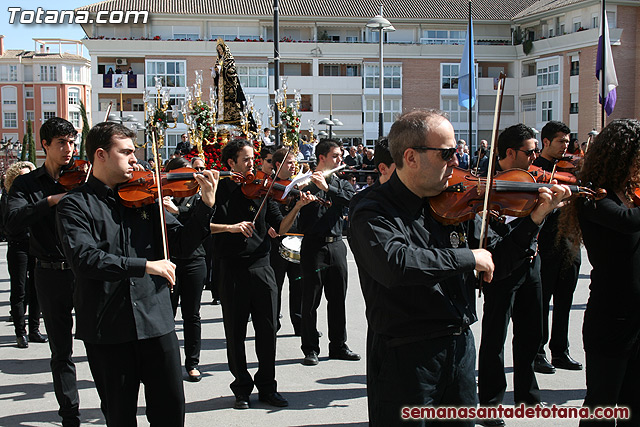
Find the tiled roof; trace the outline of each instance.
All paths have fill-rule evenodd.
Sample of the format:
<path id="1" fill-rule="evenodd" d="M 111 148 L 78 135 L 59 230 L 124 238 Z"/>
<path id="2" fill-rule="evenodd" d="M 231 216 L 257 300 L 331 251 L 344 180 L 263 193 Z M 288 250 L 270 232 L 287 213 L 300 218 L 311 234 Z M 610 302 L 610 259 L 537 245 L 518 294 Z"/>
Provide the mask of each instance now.
<path id="1" fill-rule="evenodd" d="M 516 14 L 513 18 L 516 19 L 523 18 L 532 15 L 560 8 L 566 6 L 568 6 L 585 1 L 586 0 L 538 0 L 530 6 Z"/>
<path id="2" fill-rule="evenodd" d="M 195 15 L 218 15 L 269 17 L 273 15 L 273 0 L 125 0 L 107 0 L 79 8 L 76 10 L 87 10 L 92 12 L 116 10 L 121 11 L 144 10 L 152 14 Z M 379 13 L 380 0 L 280 0 L 280 17 L 296 17 L 359 18 L 364 20 Z M 466 0 L 384 0 L 384 16 L 391 20 L 395 18 L 416 20 L 425 19 L 459 20 L 467 18 L 468 4 Z M 530 5 L 531 0 L 473 0 L 473 17 L 477 20 L 508 20 Z"/>
<path id="3" fill-rule="evenodd" d="M 10 49 L 5 51 L 3 55 L 0 56 L 0 59 L 14 58 L 33 59 L 61 59 L 78 60 L 89 61 L 88 59 L 82 56 L 71 54 L 66 52 L 58 53 L 59 52 L 51 53 L 41 53 L 33 51 L 17 50 Z"/>

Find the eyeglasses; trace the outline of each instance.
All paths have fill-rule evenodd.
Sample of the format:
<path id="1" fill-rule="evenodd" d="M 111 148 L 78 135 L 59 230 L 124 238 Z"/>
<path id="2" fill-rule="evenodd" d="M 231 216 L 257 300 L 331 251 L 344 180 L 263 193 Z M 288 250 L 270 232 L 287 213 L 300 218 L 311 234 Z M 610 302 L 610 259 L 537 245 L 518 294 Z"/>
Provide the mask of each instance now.
<path id="1" fill-rule="evenodd" d="M 265 159 L 263 160 L 267 163 L 272 163 L 272 159 Z"/>
<path id="2" fill-rule="evenodd" d="M 537 149 L 533 148 L 535 149 L 526 150 L 522 150 L 518 149 L 517 151 L 523 152 L 526 156 L 530 157 L 535 153 L 537 153 Z"/>
<path id="3" fill-rule="evenodd" d="M 205 170 L 205 167 L 195 167 L 195 170 L 199 172 L 201 172 Z"/>
<path id="4" fill-rule="evenodd" d="M 426 151 L 431 150 L 436 151 L 440 151 L 442 159 L 447 162 L 451 160 L 456 152 L 457 151 L 457 147 L 445 148 L 438 148 L 422 146 L 412 146 L 411 148 L 418 151 Z"/>

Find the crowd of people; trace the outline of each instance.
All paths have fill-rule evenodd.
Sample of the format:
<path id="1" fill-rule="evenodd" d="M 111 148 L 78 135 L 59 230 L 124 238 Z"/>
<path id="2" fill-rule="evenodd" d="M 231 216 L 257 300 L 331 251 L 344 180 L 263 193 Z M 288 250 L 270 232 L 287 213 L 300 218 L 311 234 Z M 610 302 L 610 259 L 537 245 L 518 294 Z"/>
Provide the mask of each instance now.
<path id="1" fill-rule="evenodd" d="M 636 425 L 640 406 L 634 386 L 640 378 L 640 315 L 635 307 L 640 281 L 636 269 L 640 224 L 635 191 L 640 185 L 640 123 L 635 120 L 612 121 L 582 153 L 584 160 L 576 172 L 579 178 L 607 192 L 601 200 L 572 199 L 572 187 L 553 182 L 539 186 L 535 206 L 524 215 L 492 217 L 486 230 L 479 214 L 468 220 L 443 223 L 428 201 L 444 194 L 457 166 L 479 177 L 535 165 L 553 174 L 570 145 L 570 128 L 554 120 L 543 127 L 539 143 L 533 130 L 521 123 L 502 130 L 496 143 L 497 160 L 492 168 L 486 140 L 471 157 L 465 140 L 458 140 L 445 114 L 436 110 L 417 110 L 401 115 L 373 150 L 360 145 L 346 147 L 334 140 L 301 139 L 296 153 L 275 143 L 266 131 L 259 156 L 264 179 L 287 183 L 296 172 L 296 162 L 313 164 L 313 174 L 285 204 L 263 194 L 248 198 L 243 183 L 220 178 L 220 171 L 207 170 L 201 157 L 184 158 L 193 150 L 186 133 L 163 168 L 164 172 L 191 166 L 200 191 L 189 197 L 161 197 L 151 204 L 129 206 L 118 194 L 137 169 L 161 167 L 135 158 L 135 133 L 118 123 L 99 123 L 91 129 L 85 142 L 91 171 L 85 183 L 69 192 L 58 180 L 72 161 L 77 130 L 64 118 L 48 119 L 38 133 L 46 156 L 43 166 L 20 161 L 7 170 L 0 211 L 8 243 L 7 257 L 11 279 L 11 312 L 18 348 L 49 341 L 54 389 L 63 426 L 80 425 L 80 406 L 73 359 L 73 311 L 76 324 L 75 338 L 82 339 L 107 425 L 134 425 L 140 384 L 145 385 L 146 415 L 152 425 L 185 425 L 184 368 L 187 381 L 200 382 L 201 321 L 200 308 L 204 289 L 211 289 L 213 304 L 221 304 L 234 409 L 250 409 L 252 392 L 257 389 L 259 400 L 277 408 L 289 406 L 276 381 L 276 349 L 285 277 L 288 281 L 290 323 L 301 340 L 301 364 L 318 366 L 321 352 L 317 312 L 323 293 L 327 301 L 328 358 L 356 362 L 362 358 L 347 345 L 347 230 L 365 302 L 367 323 L 366 366 L 369 423 L 375 426 L 402 425 L 401 408 L 416 406 L 494 407 L 503 403 L 507 386 L 503 354 L 509 323 L 513 323 L 514 402 L 532 406 L 542 403 L 536 373 L 552 374 L 558 369 L 581 371 L 584 366 L 569 355 L 568 322 L 580 264 L 580 245 L 584 243 L 593 269 L 583 332 L 587 386 L 585 407 L 624 405 L 632 410 L 628 425 Z M 222 164 L 236 176 L 252 174 L 257 166 L 253 142 L 237 137 L 222 147 Z M 252 320 L 259 368 L 252 376 L 246 364 L 247 321 Z M 483 295 L 483 315 L 476 374 L 476 348 L 470 325 L 477 321 L 475 292 L 479 287 Z M 184 326 L 183 364 L 174 322 L 179 306 Z M 448 425 L 472 426 L 476 420 L 441 420 Z M 505 419 L 478 419 L 485 426 L 502 426 Z M 44 320 L 47 336 L 40 334 L 40 315 Z M 438 425 L 439 421 L 419 420 L 422 425 Z M 549 327 L 550 300 L 553 296 L 553 316 Z"/>

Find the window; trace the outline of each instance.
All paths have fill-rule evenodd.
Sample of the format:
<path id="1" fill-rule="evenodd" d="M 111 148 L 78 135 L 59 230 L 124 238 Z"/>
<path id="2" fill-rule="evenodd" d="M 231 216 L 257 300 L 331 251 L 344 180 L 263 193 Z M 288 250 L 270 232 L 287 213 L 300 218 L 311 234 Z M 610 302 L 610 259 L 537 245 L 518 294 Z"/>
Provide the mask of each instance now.
<path id="1" fill-rule="evenodd" d="M 252 88 L 267 88 L 267 67 L 263 66 L 238 66 L 237 69 L 238 75 L 240 82 L 243 87 Z"/>
<path id="2" fill-rule="evenodd" d="M 35 122 L 35 111 L 26 111 L 25 114 L 25 122 L 31 120 L 32 124 Z"/>
<path id="3" fill-rule="evenodd" d="M 17 65 L 1 65 L 0 68 L 0 81 L 18 81 L 17 72 Z"/>
<path id="4" fill-rule="evenodd" d="M 24 94 L 25 98 L 33 98 L 34 96 L 34 88 L 32 87 L 26 87 L 24 90 Z"/>
<path id="5" fill-rule="evenodd" d="M 27 82 L 32 82 L 33 80 L 33 65 L 24 65 L 23 72 L 24 70 L 24 81 Z"/>
<path id="6" fill-rule="evenodd" d="M 17 73 L 17 65 L 9 65 L 9 81 L 16 81 L 18 80 Z"/>
<path id="7" fill-rule="evenodd" d="M 146 83 L 147 87 L 155 87 L 155 77 L 159 77 L 163 87 L 186 87 L 186 66 L 185 61 L 147 61 L 147 66 Z"/>
<path id="8" fill-rule="evenodd" d="M 323 76 L 339 76 L 340 74 L 340 66 L 338 65 L 329 65 L 325 64 L 324 66 L 323 64 Z"/>
<path id="9" fill-rule="evenodd" d="M 3 115 L 3 127 L 6 128 L 17 128 L 17 113 L 15 112 L 4 112 Z"/>
<path id="10" fill-rule="evenodd" d="M 449 121 L 452 123 L 468 123 L 468 110 L 463 107 L 459 106 L 457 98 L 442 98 L 442 111 L 446 112 L 449 116 Z M 472 119 L 475 123 L 476 116 L 472 114 Z"/>
<path id="11" fill-rule="evenodd" d="M 553 28 L 549 28 L 549 38 L 552 38 L 554 35 L 554 30 Z"/>
<path id="12" fill-rule="evenodd" d="M 571 64 L 570 72 L 570 76 L 575 76 L 579 75 L 579 61 L 572 61 Z"/>
<path id="13" fill-rule="evenodd" d="M 384 66 L 384 88 L 397 89 L 401 89 L 401 66 L 397 65 Z M 365 68 L 365 88 L 379 88 L 379 66 L 367 65 Z"/>
<path id="14" fill-rule="evenodd" d="M 80 112 L 76 111 L 70 111 L 69 114 L 69 120 L 75 128 L 80 128 L 81 126 L 80 116 Z"/>
<path id="15" fill-rule="evenodd" d="M 544 122 L 553 120 L 552 107 L 552 101 L 543 101 L 542 104 L 542 121 Z"/>
<path id="16" fill-rule="evenodd" d="M 565 33 L 565 25 L 563 22 L 561 25 L 560 23 L 558 35 L 564 35 Z"/>
<path id="17" fill-rule="evenodd" d="M 17 103 L 17 89 L 14 87 L 10 86 L 6 86 L 2 88 L 2 104 L 5 105 L 16 105 Z"/>
<path id="18" fill-rule="evenodd" d="M 42 104 L 45 105 L 56 105 L 56 88 L 52 88 L 48 87 L 50 88 L 42 88 Z"/>
<path id="19" fill-rule="evenodd" d="M 573 31 L 575 32 L 579 31 L 582 27 L 581 20 L 581 18 L 574 18 L 573 23 Z"/>
<path id="20" fill-rule="evenodd" d="M 68 94 L 68 104 L 71 105 L 79 105 L 79 89 L 75 88 L 70 88 Z"/>
<path id="21" fill-rule="evenodd" d="M 393 123 L 401 113 L 401 99 L 384 99 L 383 121 L 386 123 Z M 366 99 L 365 122 L 372 123 L 378 123 L 379 119 L 379 99 Z"/>
<path id="22" fill-rule="evenodd" d="M 578 108 L 578 104 L 577 102 L 574 102 L 570 103 L 570 114 L 578 114 L 579 110 Z"/>
<path id="23" fill-rule="evenodd" d="M 351 76 L 353 77 L 360 76 L 360 67 L 357 65 L 347 65 L 346 68 L 346 76 Z"/>
<path id="24" fill-rule="evenodd" d="M 423 35 L 420 41 L 422 44 L 439 45 L 461 45 L 465 43 L 466 31 L 452 30 L 424 30 Z"/>
<path id="25" fill-rule="evenodd" d="M 537 68 L 537 87 L 552 85 L 557 85 L 559 81 L 559 65 L 551 65 L 545 68 Z"/>
<path id="26" fill-rule="evenodd" d="M 526 98 L 521 100 L 522 108 L 522 112 L 532 111 L 536 111 L 536 98 Z"/>
<path id="27" fill-rule="evenodd" d="M 44 111 L 43 114 L 43 121 L 45 121 L 52 118 L 56 117 L 56 112 L 54 111 Z"/>
<path id="28" fill-rule="evenodd" d="M 57 66 L 53 65 L 41 65 L 40 68 L 40 80 L 43 81 L 56 81 L 57 79 Z"/>
<path id="29" fill-rule="evenodd" d="M 358 41 L 358 37 L 356 36 L 346 36 L 345 40 L 346 40 L 347 43 L 357 43 Z"/>
<path id="30" fill-rule="evenodd" d="M 459 64 L 441 64 L 441 89 L 458 89 Z"/>
<path id="31" fill-rule="evenodd" d="M 599 28 L 599 21 L 600 21 L 599 17 L 597 13 L 593 13 L 595 14 L 592 14 L 591 28 Z"/>
<path id="32" fill-rule="evenodd" d="M 200 39 L 200 37 L 199 33 L 174 33 L 173 35 L 173 39 L 180 40 L 196 40 Z"/>
<path id="33" fill-rule="evenodd" d="M 65 69 L 65 77 L 67 81 L 78 82 L 82 81 L 81 80 L 81 67 L 79 66 L 66 66 Z"/>

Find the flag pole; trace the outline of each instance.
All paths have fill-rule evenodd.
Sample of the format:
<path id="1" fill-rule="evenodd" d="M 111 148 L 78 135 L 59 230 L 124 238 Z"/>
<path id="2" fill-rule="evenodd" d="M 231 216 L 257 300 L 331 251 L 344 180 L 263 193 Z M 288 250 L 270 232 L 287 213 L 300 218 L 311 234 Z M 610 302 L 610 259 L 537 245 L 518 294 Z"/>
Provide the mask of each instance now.
<path id="1" fill-rule="evenodd" d="M 605 4 L 605 0 L 602 0 L 601 31 L 601 40 L 602 44 L 601 55 L 602 66 L 600 79 L 601 89 L 601 131 L 605 126 L 605 107 L 606 85 L 606 80 L 605 76 L 606 70 L 606 55 L 605 51 L 606 49 L 605 42 L 607 42 L 605 35 L 605 31 L 609 30 L 605 27 L 607 22 L 605 18 L 606 14 Z"/>
<path id="2" fill-rule="evenodd" d="M 472 128 L 472 121 L 473 107 L 471 102 L 472 88 L 473 81 L 474 75 L 472 72 L 474 65 L 472 62 L 472 50 L 474 41 L 471 37 L 472 31 L 471 23 L 472 11 L 472 0 L 468 0 L 468 16 L 469 40 L 470 46 L 468 50 L 469 74 L 469 99 L 468 120 L 469 132 L 468 137 L 469 141 L 469 147 L 473 147 Z M 469 161 L 469 169 L 471 169 L 471 161 Z M 476 145 L 477 147 L 477 140 Z"/>

